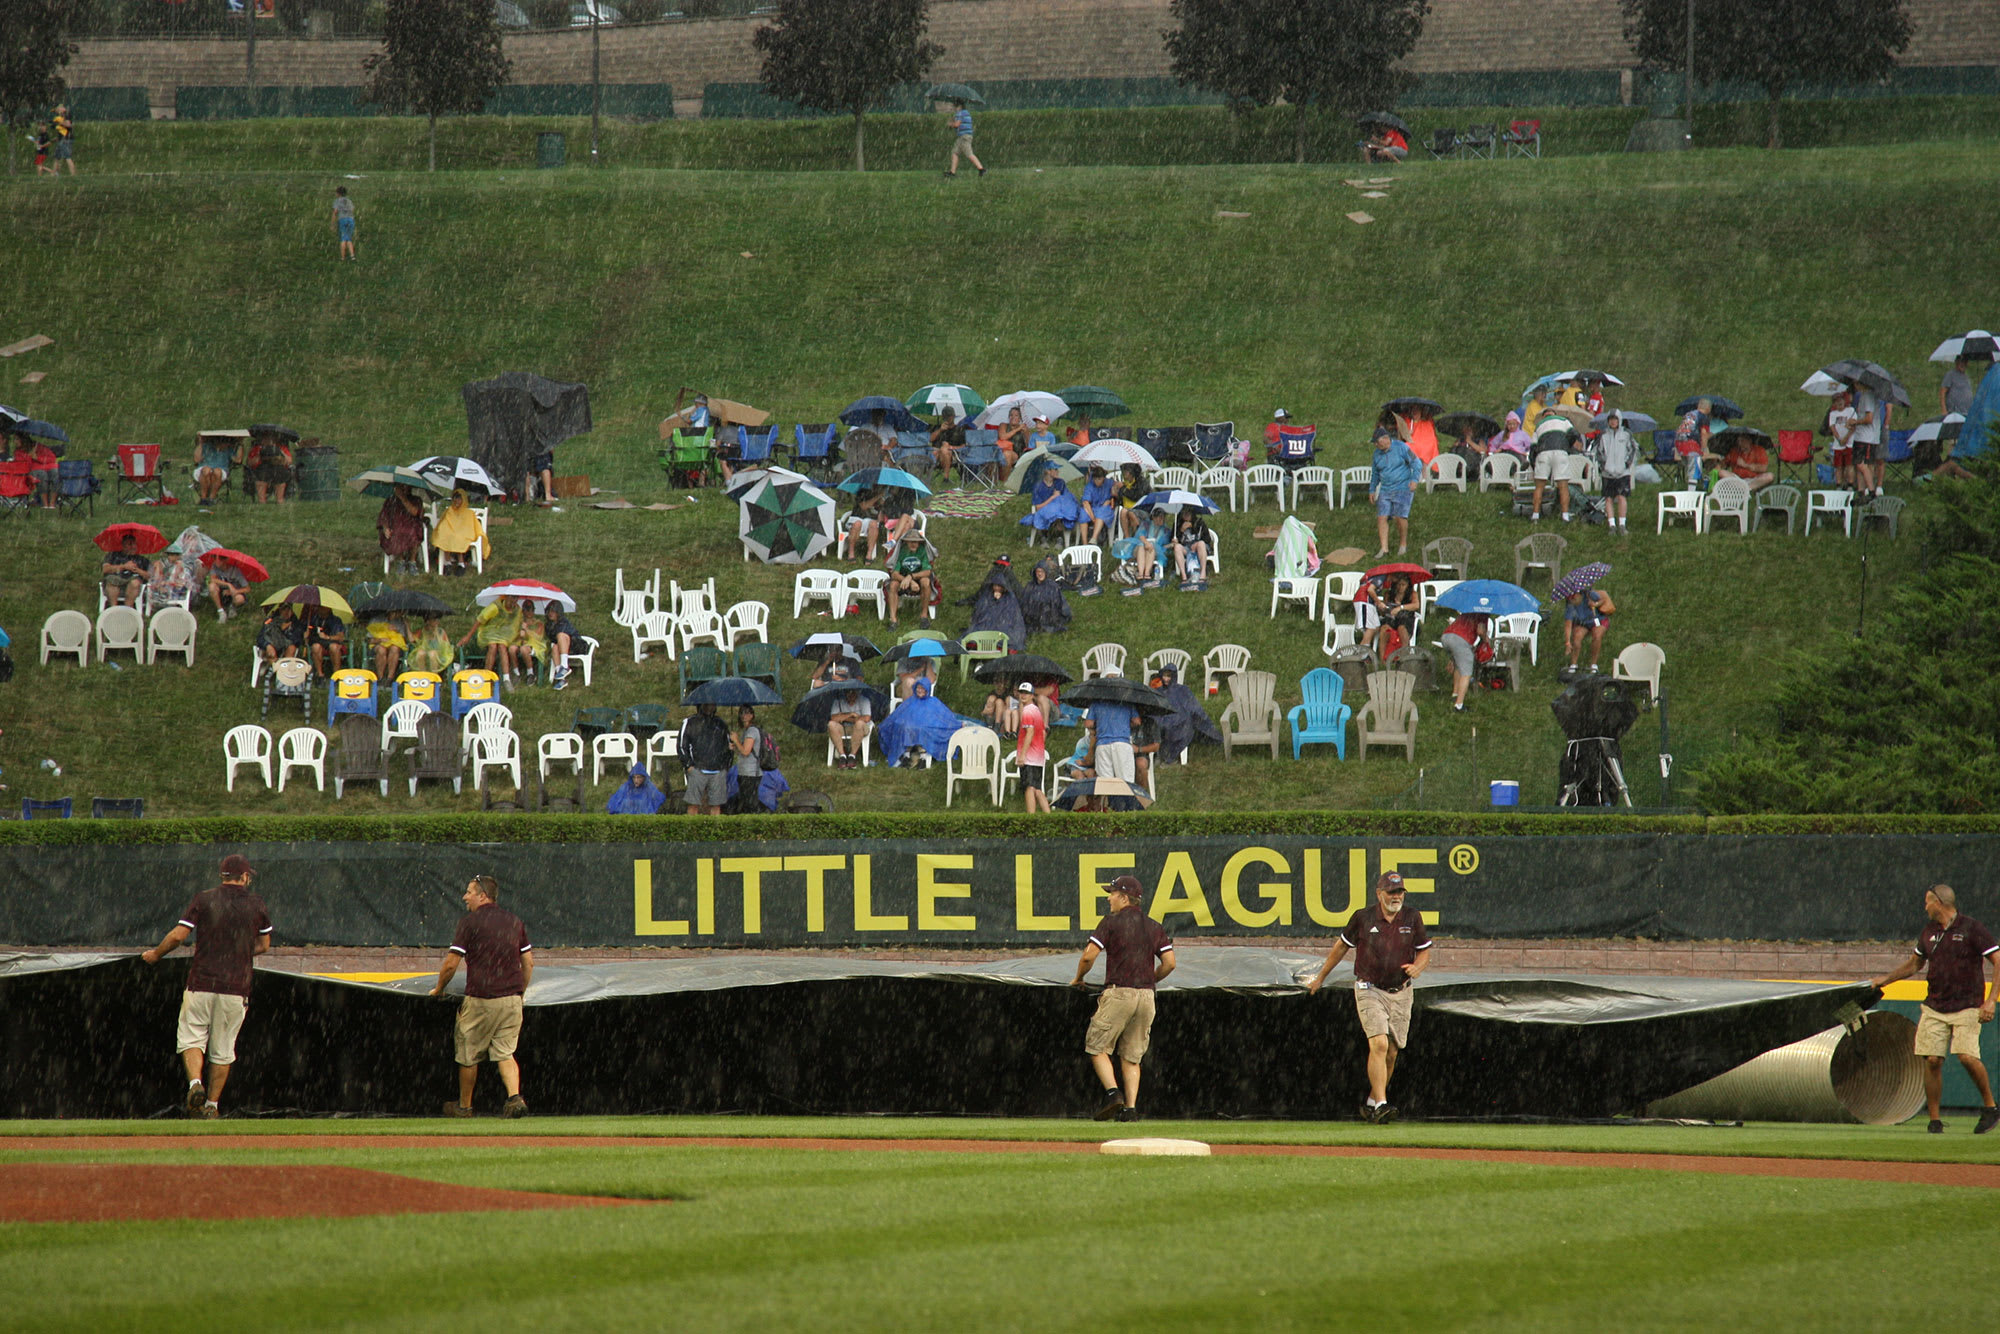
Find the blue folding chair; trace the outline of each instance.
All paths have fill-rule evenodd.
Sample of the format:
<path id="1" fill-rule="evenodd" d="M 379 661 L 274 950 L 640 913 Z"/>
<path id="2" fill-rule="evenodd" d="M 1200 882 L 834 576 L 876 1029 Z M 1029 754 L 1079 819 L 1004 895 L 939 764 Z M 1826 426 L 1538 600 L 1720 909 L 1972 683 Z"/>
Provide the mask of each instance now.
<path id="1" fill-rule="evenodd" d="M 1234 436 L 1234 421 L 1216 423 L 1195 423 L 1194 428 L 1194 440 L 1193 449 L 1195 458 L 1206 465 L 1227 461 Z"/>
<path id="2" fill-rule="evenodd" d="M 21 820 L 52 819 L 70 819 L 72 815 L 72 799 L 67 797 L 55 800 L 22 799 Z"/>
<path id="3" fill-rule="evenodd" d="M 1911 479 L 1914 449 L 1910 442 L 1914 430 L 1892 430 L 1888 434 L 1884 447 L 1883 459 L 1885 476 L 1896 476 L 1905 482 Z"/>
<path id="4" fill-rule="evenodd" d="M 101 490 L 101 484 L 95 477 L 92 461 L 85 459 L 64 459 L 58 461 L 57 497 L 60 509 L 65 513 L 72 514 L 83 508 L 89 516 L 94 517 L 94 500 Z"/>
<path id="5" fill-rule="evenodd" d="M 1316 427 L 1280 428 L 1278 446 L 1273 460 L 1289 471 L 1298 468 L 1310 465 L 1315 457 Z"/>
<path id="6" fill-rule="evenodd" d="M 1001 483 L 1005 459 L 998 447 L 998 429 L 990 428 L 966 428 L 966 445 L 956 452 L 954 461 L 963 479 L 986 490 L 996 489 Z"/>
<path id="7" fill-rule="evenodd" d="M 838 436 L 838 423 L 821 424 L 794 424 L 794 461 L 799 470 L 813 476 L 830 477 L 834 469 L 833 449 Z"/>
<path id="8" fill-rule="evenodd" d="M 1669 474 L 1682 475 L 1684 470 L 1674 446 L 1677 431 L 1673 428 L 1657 428 L 1652 433 L 1655 451 L 1649 462 L 1661 473 L 1663 482 L 1668 482 Z"/>
<path id="9" fill-rule="evenodd" d="M 742 467 L 752 466 L 769 462 L 777 443 L 778 428 L 773 426 L 762 430 L 745 427 L 739 428 L 737 466 Z"/>

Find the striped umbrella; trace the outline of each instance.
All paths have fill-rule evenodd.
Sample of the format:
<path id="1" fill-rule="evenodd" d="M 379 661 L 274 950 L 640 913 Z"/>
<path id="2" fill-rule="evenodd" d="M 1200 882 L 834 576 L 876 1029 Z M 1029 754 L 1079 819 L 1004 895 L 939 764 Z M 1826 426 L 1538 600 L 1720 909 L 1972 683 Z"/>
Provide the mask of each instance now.
<path id="1" fill-rule="evenodd" d="M 1593 587 L 1611 573 L 1612 567 L 1605 562 L 1593 562 L 1568 571 L 1556 581 L 1552 588 L 1552 599 L 1559 600 L 1581 593 Z"/>
<path id="2" fill-rule="evenodd" d="M 943 410 L 950 409 L 957 420 L 962 421 L 984 410 L 987 405 L 985 399 L 969 386 L 952 383 L 929 384 L 913 393 L 904 404 L 912 412 L 935 416 L 941 414 Z"/>

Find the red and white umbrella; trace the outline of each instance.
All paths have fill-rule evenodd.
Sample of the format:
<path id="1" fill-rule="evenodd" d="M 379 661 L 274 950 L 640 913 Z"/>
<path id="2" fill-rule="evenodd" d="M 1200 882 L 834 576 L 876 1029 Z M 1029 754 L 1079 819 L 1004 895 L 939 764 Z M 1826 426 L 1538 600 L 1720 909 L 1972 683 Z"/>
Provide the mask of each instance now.
<path id="1" fill-rule="evenodd" d="M 541 581 L 529 579 L 510 579 L 492 585 L 480 592 L 475 599 L 480 606 L 490 605 L 500 598 L 509 597 L 532 602 L 557 602 L 566 613 L 576 611 L 576 604 L 573 598 L 557 586 Z"/>
<path id="2" fill-rule="evenodd" d="M 249 582 L 265 582 L 271 577 L 263 564 L 255 558 L 233 549 L 218 547 L 201 553 L 199 559 L 202 565 L 212 568 L 219 564 L 229 564 L 241 572 Z"/>

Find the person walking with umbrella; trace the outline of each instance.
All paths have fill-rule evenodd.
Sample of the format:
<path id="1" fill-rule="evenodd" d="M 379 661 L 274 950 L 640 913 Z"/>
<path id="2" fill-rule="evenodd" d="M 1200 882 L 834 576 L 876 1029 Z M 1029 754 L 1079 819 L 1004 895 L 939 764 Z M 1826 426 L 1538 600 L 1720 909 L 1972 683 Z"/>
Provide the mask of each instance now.
<path id="1" fill-rule="evenodd" d="M 949 121 L 954 135 L 948 166 L 944 174 L 949 179 L 955 179 L 961 152 L 981 177 L 986 174 L 986 168 L 973 150 L 974 125 L 972 113 L 964 101 L 954 102 Z"/>

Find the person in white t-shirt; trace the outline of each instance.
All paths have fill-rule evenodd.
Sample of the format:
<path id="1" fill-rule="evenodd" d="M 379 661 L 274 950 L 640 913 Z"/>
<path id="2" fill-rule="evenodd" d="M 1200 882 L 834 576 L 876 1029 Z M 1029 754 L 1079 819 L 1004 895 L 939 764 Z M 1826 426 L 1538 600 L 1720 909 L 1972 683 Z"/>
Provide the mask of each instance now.
<path id="1" fill-rule="evenodd" d="M 1831 456 L 1836 485 L 1842 488 L 1851 488 L 1854 483 L 1853 450 L 1853 436 L 1856 426 L 1856 414 L 1852 405 L 1852 395 L 1843 389 L 1834 395 L 1827 421 L 1828 430 L 1832 438 Z"/>
<path id="2" fill-rule="evenodd" d="M 1865 386 L 1857 386 L 1854 393 L 1855 428 L 1853 434 L 1854 468 L 1858 499 L 1869 499 L 1880 494 L 1882 455 L 1882 447 L 1892 406 Z"/>

